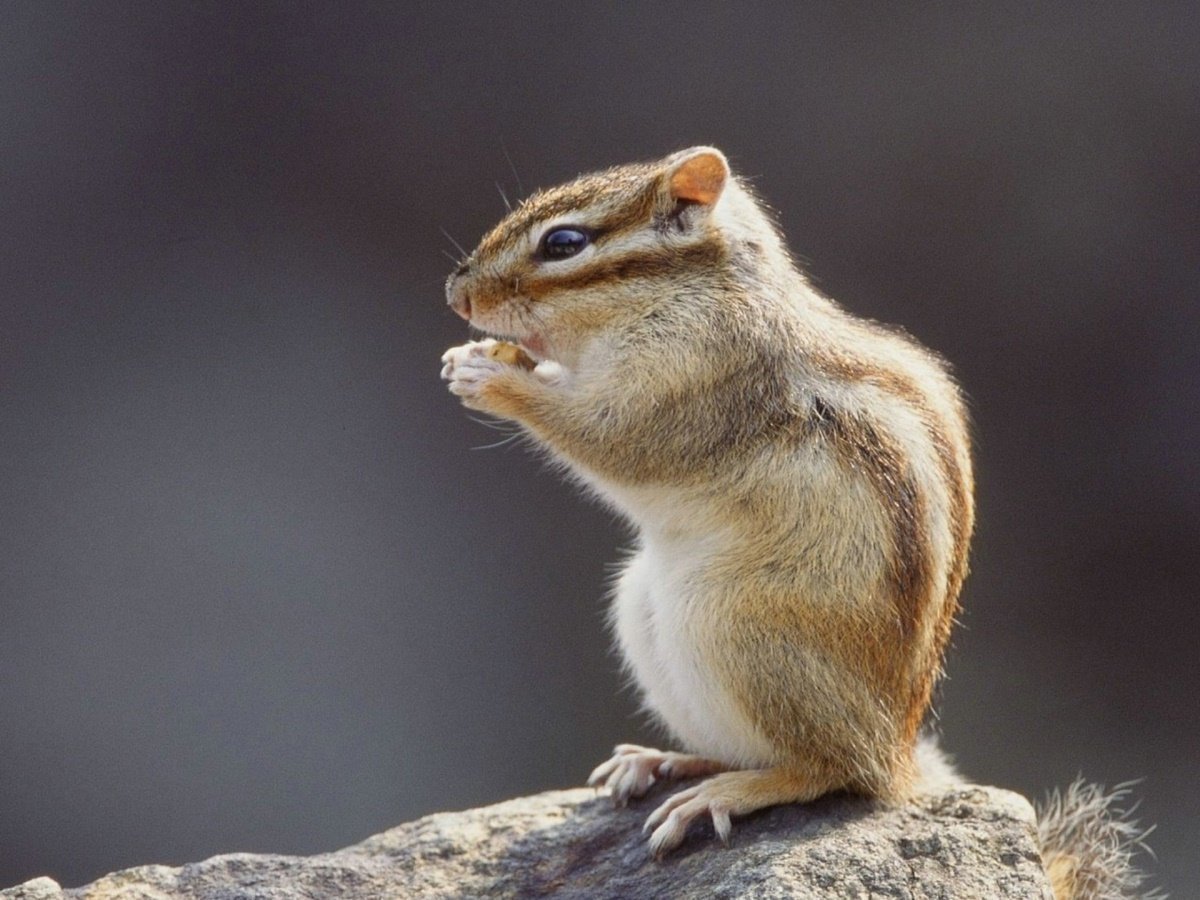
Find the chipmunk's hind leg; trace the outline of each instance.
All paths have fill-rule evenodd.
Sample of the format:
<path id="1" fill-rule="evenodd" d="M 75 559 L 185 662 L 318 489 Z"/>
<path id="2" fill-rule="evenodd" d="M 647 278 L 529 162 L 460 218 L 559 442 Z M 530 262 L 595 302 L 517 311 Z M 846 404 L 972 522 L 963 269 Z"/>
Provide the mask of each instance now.
<path id="1" fill-rule="evenodd" d="M 605 786 L 610 792 L 614 805 L 625 806 L 631 797 L 642 797 L 658 780 L 695 778 L 726 771 L 729 767 L 714 760 L 693 755 L 644 747 L 630 744 L 621 744 L 614 748 L 612 757 L 594 769 L 586 782 L 593 787 Z"/>
<path id="2" fill-rule="evenodd" d="M 771 806 L 813 800 L 838 786 L 783 768 L 770 768 L 719 774 L 693 787 L 677 793 L 664 802 L 645 822 L 644 832 L 654 831 L 650 837 L 650 850 L 654 857 L 661 858 L 682 843 L 690 822 L 705 814 L 710 814 L 717 836 L 728 845 L 731 831 L 731 817 L 745 815 Z"/>

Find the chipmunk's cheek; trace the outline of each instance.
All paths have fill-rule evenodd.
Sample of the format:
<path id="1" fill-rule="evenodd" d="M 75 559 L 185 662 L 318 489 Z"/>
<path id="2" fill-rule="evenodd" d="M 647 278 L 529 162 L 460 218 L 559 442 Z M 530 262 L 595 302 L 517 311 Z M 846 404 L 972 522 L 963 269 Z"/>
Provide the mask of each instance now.
<path id="1" fill-rule="evenodd" d="M 529 334 L 520 341 L 520 344 L 531 356 L 540 361 L 546 358 L 546 347 L 544 338 L 540 335 L 536 334 Z"/>

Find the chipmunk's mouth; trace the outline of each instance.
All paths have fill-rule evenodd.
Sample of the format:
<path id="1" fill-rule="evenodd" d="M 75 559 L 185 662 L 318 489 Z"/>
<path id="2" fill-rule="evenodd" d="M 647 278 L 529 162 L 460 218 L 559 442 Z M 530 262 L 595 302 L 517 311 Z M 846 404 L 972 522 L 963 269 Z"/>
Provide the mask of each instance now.
<path id="1" fill-rule="evenodd" d="M 546 346 L 543 338 L 538 335 L 529 335 L 516 343 L 531 357 L 536 361 L 540 362 L 546 358 Z"/>
<path id="2" fill-rule="evenodd" d="M 536 362 L 541 362 L 547 359 L 549 351 L 544 336 L 530 332 L 520 336 L 498 330 L 486 329 L 472 323 L 472 328 L 479 332 L 481 336 L 517 345 L 531 358 Z"/>
<path id="3" fill-rule="evenodd" d="M 529 327 L 529 322 L 523 321 L 526 317 L 505 313 L 505 309 L 486 309 L 482 311 L 476 305 L 467 321 L 472 330 L 479 333 L 481 338 L 490 338 L 519 346 L 531 358 L 536 362 L 547 360 L 554 351 L 543 332 Z"/>

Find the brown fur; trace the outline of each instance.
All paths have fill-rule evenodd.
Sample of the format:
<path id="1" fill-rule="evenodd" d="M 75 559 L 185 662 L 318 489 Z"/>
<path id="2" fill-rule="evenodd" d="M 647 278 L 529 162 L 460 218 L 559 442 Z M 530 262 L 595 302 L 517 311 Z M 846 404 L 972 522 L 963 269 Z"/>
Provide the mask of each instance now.
<path id="1" fill-rule="evenodd" d="M 814 292 L 796 270 L 763 208 L 714 151 L 699 147 L 654 163 L 612 169 L 533 196 L 488 234 L 447 286 L 451 299 L 469 298 L 477 327 L 543 349 L 551 362 L 531 372 L 510 368 L 475 372 L 470 344 L 448 354 L 447 376 L 468 405 L 520 423 L 536 441 L 635 521 L 652 551 L 688 571 L 663 594 L 647 578 L 659 559 L 650 555 L 619 585 L 614 617 L 624 652 L 653 709 L 692 751 L 724 767 L 755 769 L 717 776 L 679 809 L 706 808 L 719 818 L 844 788 L 894 800 L 907 796 L 915 779 L 913 749 L 940 667 L 965 573 L 973 516 L 969 442 L 962 401 L 940 360 L 907 337 L 852 316 Z M 540 260 L 536 248 L 545 229 L 566 223 L 591 230 L 592 244 L 577 260 Z M 600 769 L 624 791 L 640 790 L 660 751 L 645 750 Z M 682 835 L 664 819 L 653 839 L 657 850 L 669 849 Z M 700 681 L 657 684 L 696 670 L 705 673 Z M 669 610 L 677 618 L 665 632 L 654 623 Z M 704 713 L 688 712 L 689 690 Z"/>
<path id="2" fill-rule="evenodd" d="M 618 213 L 610 214 L 596 230 L 613 231 L 625 227 L 633 227 L 649 215 L 656 195 L 647 189 L 648 177 L 654 171 L 648 166 L 624 166 L 587 176 L 549 191 L 539 191 L 528 198 L 485 237 L 471 257 L 482 260 L 495 255 L 521 239 L 535 225 L 558 217 L 577 209 L 587 208 L 602 198 L 620 197 L 623 207 Z"/>

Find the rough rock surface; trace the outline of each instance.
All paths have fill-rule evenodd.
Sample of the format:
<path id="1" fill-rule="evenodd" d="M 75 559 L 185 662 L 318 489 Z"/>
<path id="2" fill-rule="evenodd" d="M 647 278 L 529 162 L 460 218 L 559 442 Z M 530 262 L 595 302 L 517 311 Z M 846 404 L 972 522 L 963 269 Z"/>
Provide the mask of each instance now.
<path id="1" fill-rule="evenodd" d="M 630 898 L 954 898 L 1051 898 L 1035 843 L 1033 810 L 1022 797 L 1002 790 L 971 785 L 901 809 L 886 809 L 860 798 L 830 797 L 809 805 L 777 808 L 736 821 L 730 849 L 716 842 L 710 825 L 695 827 L 683 847 L 661 863 L 650 860 L 640 826 L 659 798 L 655 795 L 630 808 L 614 810 L 606 798 L 584 789 L 550 792 L 465 812 L 436 814 L 389 830 L 341 851 L 308 857 L 231 854 L 176 868 L 148 865 L 113 873 L 85 887 L 65 890 L 46 877 L 0 892 L 2 900 L 226 900 L 426 898 L 522 897 Z"/>

